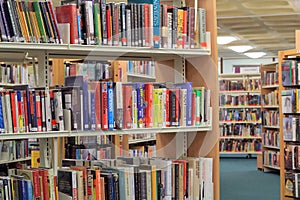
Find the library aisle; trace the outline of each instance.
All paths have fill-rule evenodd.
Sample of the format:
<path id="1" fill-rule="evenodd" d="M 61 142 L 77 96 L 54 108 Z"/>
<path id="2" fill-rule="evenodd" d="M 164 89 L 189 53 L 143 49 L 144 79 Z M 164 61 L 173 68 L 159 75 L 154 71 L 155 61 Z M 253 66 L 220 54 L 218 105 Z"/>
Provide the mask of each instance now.
<path id="1" fill-rule="evenodd" d="M 257 169 L 256 164 L 256 158 L 250 158 L 249 159 L 243 158 L 234 158 L 224 157 L 220 159 L 220 194 L 221 200 L 254 200 L 252 199 L 261 200 L 280 200 L 280 177 L 278 173 L 265 173 Z"/>

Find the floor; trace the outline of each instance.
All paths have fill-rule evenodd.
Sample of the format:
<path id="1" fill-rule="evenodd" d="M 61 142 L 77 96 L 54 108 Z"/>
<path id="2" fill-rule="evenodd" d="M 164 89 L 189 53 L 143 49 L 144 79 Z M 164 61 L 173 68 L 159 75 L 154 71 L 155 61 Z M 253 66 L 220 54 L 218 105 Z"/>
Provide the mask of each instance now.
<path id="1" fill-rule="evenodd" d="M 244 157 L 238 158 L 226 158 L 220 158 L 220 190 L 221 200 L 280 200 L 280 179 L 279 172 L 272 173 L 265 173 L 260 170 L 257 170 L 256 163 L 256 158 L 248 158 Z"/>

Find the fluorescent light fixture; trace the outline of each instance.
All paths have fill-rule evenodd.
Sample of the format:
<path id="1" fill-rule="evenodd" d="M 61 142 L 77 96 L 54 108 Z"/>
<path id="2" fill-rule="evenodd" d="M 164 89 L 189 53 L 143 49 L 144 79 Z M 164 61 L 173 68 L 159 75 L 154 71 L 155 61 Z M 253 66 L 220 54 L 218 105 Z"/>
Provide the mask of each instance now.
<path id="1" fill-rule="evenodd" d="M 228 48 L 236 52 L 241 53 L 245 52 L 251 49 L 253 49 L 253 47 L 248 45 L 242 45 L 238 46 L 229 46 Z"/>
<path id="2" fill-rule="evenodd" d="M 233 36 L 218 36 L 217 39 L 217 43 L 220 44 L 225 45 L 223 44 L 228 44 L 234 41 L 238 40 L 239 39 Z"/>
<path id="3" fill-rule="evenodd" d="M 259 58 L 264 56 L 265 55 L 267 54 L 264 52 L 247 52 L 249 53 L 245 53 L 243 54 L 251 58 Z"/>

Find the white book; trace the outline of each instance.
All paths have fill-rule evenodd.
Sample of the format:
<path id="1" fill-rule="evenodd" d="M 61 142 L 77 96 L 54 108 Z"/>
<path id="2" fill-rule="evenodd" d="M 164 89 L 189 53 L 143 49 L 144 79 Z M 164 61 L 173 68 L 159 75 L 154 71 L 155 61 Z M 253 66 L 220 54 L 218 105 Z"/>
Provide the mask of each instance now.
<path id="1" fill-rule="evenodd" d="M 180 89 L 180 126 L 185 126 L 187 125 L 186 121 L 187 121 L 186 117 L 187 109 L 187 89 Z"/>
<path id="2" fill-rule="evenodd" d="M 52 131 L 52 127 L 51 120 L 52 122 L 51 109 L 50 96 L 48 88 L 47 90 L 46 88 L 44 97 L 45 99 L 45 114 L 46 126 L 46 130 L 48 131 Z"/>
<path id="3" fill-rule="evenodd" d="M 45 98 L 45 92 L 43 91 L 41 91 L 41 111 L 42 127 L 42 131 L 47 131 L 47 127 L 45 126 L 46 124 L 46 113 Z"/>
<path id="4" fill-rule="evenodd" d="M 8 91 L 5 94 L 5 108 L 6 112 L 7 126 L 7 132 L 9 133 L 13 133 L 12 117 L 11 110 L 11 106 L 10 95 Z"/>
<path id="5" fill-rule="evenodd" d="M 114 92 L 115 102 L 114 104 L 115 108 L 115 121 L 116 127 L 122 129 L 123 127 L 123 97 L 122 86 L 122 82 L 115 82 Z"/>
<path id="6" fill-rule="evenodd" d="M 63 131 L 64 129 L 64 118 L 62 104 L 62 95 L 61 91 L 58 91 L 54 92 L 55 108 L 55 112 L 56 122 L 58 123 L 59 127 L 58 126 L 59 130 L 59 131 Z"/>

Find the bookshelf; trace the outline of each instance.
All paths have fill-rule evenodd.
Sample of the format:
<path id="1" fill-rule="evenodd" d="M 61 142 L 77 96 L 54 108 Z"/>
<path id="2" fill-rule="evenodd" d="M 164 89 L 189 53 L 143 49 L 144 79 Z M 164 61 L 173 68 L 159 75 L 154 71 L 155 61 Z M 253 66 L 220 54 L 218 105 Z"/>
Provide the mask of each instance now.
<path id="1" fill-rule="evenodd" d="M 280 109 L 279 107 L 280 117 L 280 182 L 280 193 L 281 199 L 287 200 L 290 199 L 295 199 L 295 194 L 298 194 L 297 187 L 296 188 L 293 181 L 291 185 L 288 184 L 296 178 L 295 174 L 299 173 L 299 166 L 297 160 L 299 156 L 299 152 L 297 150 L 299 146 L 299 132 L 297 127 L 296 129 L 297 124 L 292 124 L 293 134 L 291 135 L 288 128 L 287 123 L 291 119 L 299 119 L 299 104 L 295 102 L 299 101 L 299 96 L 291 96 L 291 99 L 293 99 L 293 105 L 292 110 L 287 110 L 285 106 L 285 99 L 288 98 L 286 91 L 294 91 L 291 93 L 295 93 L 299 88 L 299 76 L 294 72 L 299 69 L 297 62 L 299 62 L 298 58 L 300 51 L 297 49 L 291 49 L 293 50 L 278 51 L 279 81 L 279 101 Z"/>
<path id="2" fill-rule="evenodd" d="M 278 62 L 272 62 L 274 63 L 262 64 L 260 68 L 261 74 L 261 80 L 262 84 L 261 89 L 262 105 L 261 109 L 262 111 L 262 138 L 263 142 L 262 153 L 262 170 L 265 172 L 273 171 L 276 170 L 277 172 L 280 167 L 280 163 L 279 161 L 280 157 L 280 153 L 279 120 L 279 93 L 278 89 L 279 85 L 278 76 Z"/>
<path id="3" fill-rule="evenodd" d="M 169 49 L 146 47 L 124 47 L 83 45 L 69 44 L 54 44 L 40 43 L 40 44 L 12 42 L 0 42 L 1 61 L 11 61 L 22 62 L 27 59 L 37 60 L 38 64 L 37 72 L 38 76 L 37 86 L 44 87 L 46 91 L 51 87 L 49 80 L 49 62 L 52 61 L 54 75 L 53 80 L 54 84 L 63 84 L 62 74 L 64 74 L 61 67 L 65 59 L 117 60 L 122 59 L 126 60 L 141 59 L 154 60 L 159 62 L 156 73 L 159 81 L 167 81 L 170 79 L 174 82 L 190 81 L 195 86 L 203 86 L 210 89 L 211 93 L 210 105 L 213 109 L 208 123 L 197 127 L 184 127 L 146 128 L 122 130 L 96 131 L 72 131 L 68 130 L 52 131 L 14 133 L 0 134 L 0 140 L 32 139 L 40 139 L 40 146 L 41 166 L 46 168 L 53 167 L 53 175 L 57 175 L 57 170 L 61 164 L 60 162 L 63 157 L 63 139 L 68 138 L 82 136 L 89 136 L 110 135 L 115 136 L 142 133 L 157 133 L 157 156 L 166 157 L 177 159 L 183 156 L 204 157 L 208 157 L 213 159 L 213 168 L 212 172 L 213 186 L 213 199 L 220 200 L 219 191 L 219 145 L 218 140 L 219 136 L 218 103 L 217 63 L 216 25 L 216 1 L 200 1 L 198 5 L 207 10 L 207 31 L 209 31 L 210 41 L 209 48 L 205 49 Z M 193 1 L 187 1 L 186 5 L 191 6 L 195 6 Z M 166 67 L 172 72 L 171 74 L 165 73 Z M 118 139 L 115 139 L 116 146 L 118 147 Z"/>
<path id="4" fill-rule="evenodd" d="M 220 128 L 220 154 L 261 154 L 261 115 L 260 78 L 260 74 L 255 73 L 251 74 L 240 74 L 223 74 L 219 75 L 219 83 L 220 91 L 219 104 L 220 112 L 219 116 Z"/>

